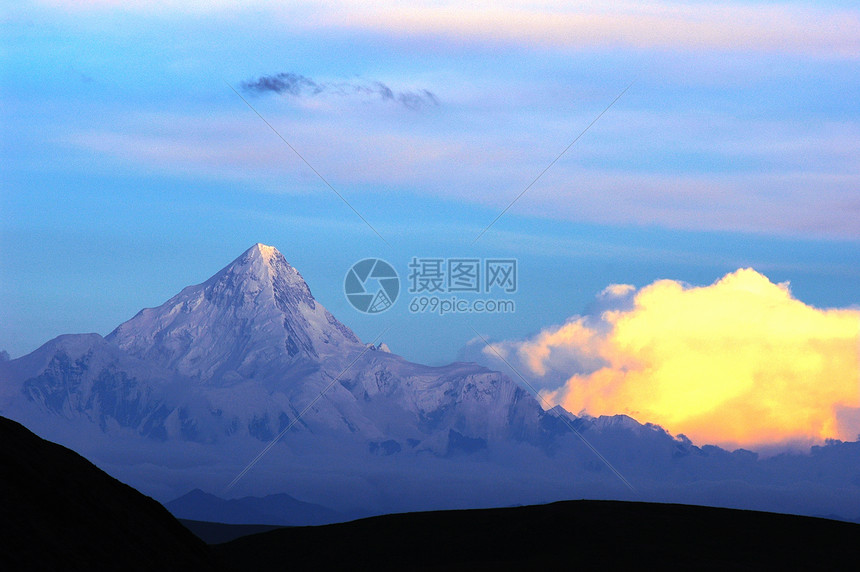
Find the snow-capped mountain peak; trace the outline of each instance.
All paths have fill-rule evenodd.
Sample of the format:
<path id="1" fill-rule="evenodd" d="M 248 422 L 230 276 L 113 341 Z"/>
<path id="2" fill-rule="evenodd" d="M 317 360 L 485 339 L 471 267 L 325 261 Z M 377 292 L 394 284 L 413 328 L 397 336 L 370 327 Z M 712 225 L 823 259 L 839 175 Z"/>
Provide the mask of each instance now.
<path id="1" fill-rule="evenodd" d="M 303 291 L 310 295 L 308 286 L 297 270 L 289 264 L 283 255 L 274 247 L 265 245 L 260 242 L 251 247 L 224 269 L 213 277 L 213 279 L 226 271 L 236 275 L 246 275 L 264 283 L 280 281 L 279 286 L 287 285 Z"/>
<path id="2" fill-rule="evenodd" d="M 268 296 L 284 295 L 287 290 L 293 290 L 300 298 L 313 300 L 308 286 L 297 270 L 289 264 L 282 254 L 274 247 L 257 243 L 208 280 L 204 285 L 214 284 L 213 293 L 223 294 L 218 301 L 229 303 L 240 303 L 244 301 L 230 296 L 232 294 L 261 292 Z"/>
<path id="3" fill-rule="evenodd" d="M 261 243 L 257 243 L 250 248 L 248 252 L 258 252 L 262 256 L 264 260 L 269 261 L 276 256 L 282 256 L 280 252 L 273 246 L 265 245 Z"/>
<path id="4" fill-rule="evenodd" d="M 362 347 L 359 340 L 349 328 L 338 321 L 315 300 L 303 278 L 274 247 L 257 243 L 204 283 L 188 287 L 157 308 L 145 309 L 113 331 L 107 339 L 134 356 L 152 361 L 186 375 L 217 383 L 245 377 L 256 377 L 273 367 L 282 370 L 290 363 L 320 362 L 323 356 L 334 353 L 343 354 Z M 232 379 L 222 379 L 226 373 Z"/>

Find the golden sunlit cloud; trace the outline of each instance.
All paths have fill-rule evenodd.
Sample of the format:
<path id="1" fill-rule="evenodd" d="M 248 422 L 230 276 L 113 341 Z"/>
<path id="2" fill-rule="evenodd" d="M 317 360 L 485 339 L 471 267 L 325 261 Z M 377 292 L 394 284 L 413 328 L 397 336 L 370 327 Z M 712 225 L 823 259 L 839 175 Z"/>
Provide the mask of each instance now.
<path id="1" fill-rule="evenodd" d="M 655 422 L 675 434 L 684 433 L 696 443 L 755 449 L 820 442 L 828 438 L 857 440 L 860 405 L 860 311 L 851 309 L 819 310 L 793 298 L 787 284 L 776 284 L 752 269 L 741 269 L 706 287 L 686 287 L 677 281 L 661 280 L 632 294 L 631 287 L 614 286 L 601 293 L 605 297 L 632 295 L 626 308 L 605 310 L 597 321 L 581 317 L 512 347 L 509 341 L 499 346 L 535 375 L 545 376 L 548 367 L 558 368 L 560 354 L 582 366 L 590 361 L 601 363 L 569 377 L 557 391 L 543 391 L 544 398 L 573 412 L 595 415 L 629 414 L 641 422 Z"/>

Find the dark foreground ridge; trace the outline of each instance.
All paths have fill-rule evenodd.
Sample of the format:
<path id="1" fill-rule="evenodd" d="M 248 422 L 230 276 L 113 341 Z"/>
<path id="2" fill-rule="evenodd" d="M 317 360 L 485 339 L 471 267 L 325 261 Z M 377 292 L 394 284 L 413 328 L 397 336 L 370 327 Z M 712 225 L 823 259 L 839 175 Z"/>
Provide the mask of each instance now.
<path id="1" fill-rule="evenodd" d="M 4 570 L 214 570 L 221 569 L 208 547 L 183 526 L 159 503 L 106 474 L 75 452 L 40 438 L 16 422 L 0 416 L 0 561 Z"/>
<path id="2" fill-rule="evenodd" d="M 497 509 L 428 512 L 380 516 L 346 523 L 314 527 L 285 528 L 245 537 L 212 548 L 236 569 L 313 570 L 363 568 L 377 570 L 527 570 L 549 565 L 580 569 L 585 566 L 669 569 L 723 570 L 800 569 L 854 569 L 860 561 L 860 525 L 808 517 L 684 505 L 609 501 L 567 501 L 544 505 Z"/>

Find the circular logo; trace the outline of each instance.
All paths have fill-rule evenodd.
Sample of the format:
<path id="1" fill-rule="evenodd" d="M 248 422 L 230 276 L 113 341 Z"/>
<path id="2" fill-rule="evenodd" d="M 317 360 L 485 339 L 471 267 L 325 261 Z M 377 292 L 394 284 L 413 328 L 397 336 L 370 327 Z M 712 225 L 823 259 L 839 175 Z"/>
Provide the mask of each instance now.
<path id="1" fill-rule="evenodd" d="M 400 288 L 400 280 L 396 271 L 390 264 L 383 260 L 374 258 L 368 258 L 355 263 L 346 274 L 344 285 L 344 292 L 351 305 L 362 313 L 373 314 L 384 312 L 392 306 L 398 297 Z"/>

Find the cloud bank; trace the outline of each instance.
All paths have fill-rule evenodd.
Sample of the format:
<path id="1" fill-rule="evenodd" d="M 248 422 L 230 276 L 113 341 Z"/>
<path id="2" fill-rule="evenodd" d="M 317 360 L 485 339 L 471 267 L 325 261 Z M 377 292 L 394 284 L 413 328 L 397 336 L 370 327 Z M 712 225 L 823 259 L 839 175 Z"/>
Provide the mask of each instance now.
<path id="1" fill-rule="evenodd" d="M 695 442 L 762 450 L 815 443 L 831 438 L 856 440 L 860 431 L 860 309 L 816 309 L 794 298 L 787 284 L 775 284 L 753 269 L 741 269 L 706 287 L 690 287 L 673 280 L 661 280 L 637 291 L 630 285 L 614 285 L 601 293 L 590 316 L 576 316 L 563 325 L 546 329 L 529 340 L 503 342 L 493 346 L 526 375 L 536 377 L 544 388 L 540 393 L 552 404 L 559 404 L 572 412 L 594 415 L 628 414 L 643 422 L 655 422 L 673 433 L 686 435 Z"/>
<path id="2" fill-rule="evenodd" d="M 425 88 L 415 91 L 395 91 L 383 82 L 373 81 L 368 83 L 352 82 L 318 82 L 302 75 L 288 72 L 283 72 L 273 75 L 261 76 L 256 79 L 243 82 L 242 87 L 244 91 L 260 94 L 269 92 L 297 97 L 310 97 L 322 94 L 349 95 L 371 95 L 376 96 L 385 101 L 396 102 L 410 109 L 416 110 L 429 106 L 439 106 L 439 101 L 435 94 Z"/>

